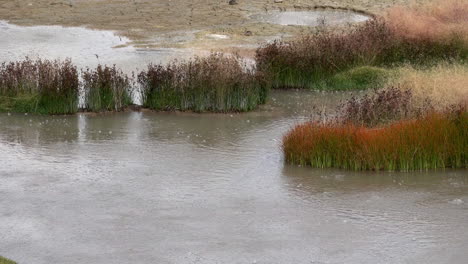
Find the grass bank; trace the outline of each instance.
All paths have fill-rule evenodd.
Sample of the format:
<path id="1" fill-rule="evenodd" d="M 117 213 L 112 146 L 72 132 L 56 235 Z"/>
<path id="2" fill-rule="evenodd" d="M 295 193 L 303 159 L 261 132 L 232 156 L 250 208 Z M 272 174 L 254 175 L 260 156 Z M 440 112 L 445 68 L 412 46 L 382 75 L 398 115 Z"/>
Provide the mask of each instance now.
<path id="1" fill-rule="evenodd" d="M 0 256 L 0 264 L 15 264 L 17 263 L 13 261 L 6 258 Z"/>
<path id="2" fill-rule="evenodd" d="M 468 114 L 466 109 L 458 110 L 448 113 L 433 113 L 420 119 L 405 121 L 399 121 L 390 125 L 378 128 L 372 128 L 351 124 L 322 124 L 309 122 L 297 126 L 284 136 L 283 147 L 285 158 L 288 163 L 312 166 L 318 168 L 339 168 L 355 170 L 395 170 L 402 171 L 447 168 L 468 168 Z"/>
<path id="3" fill-rule="evenodd" d="M 419 65 L 430 65 L 442 60 L 458 61 L 465 62 L 468 57 L 468 34 L 466 18 L 468 14 L 468 3 L 455 0 L 450 0 L 424 6 L 400 8 L 396 7 L 388 10 L 384 16 L 368 21 L 345 32 L 329 31 L 320 31 L 313 35 L 305 36 L 297 40 L 286 42 L 278 41 L 264 45 L 257 50 L 256 55 L 258 69 L 269 74 L 272 79 L 273 87 L 280 88 L 304 88 L 337 90 L 360 89 L 379 86 L 381 81 L 385 79 L 387 74 L 385 68 L 406 64 Z M 364 79 L 366 81 L 353 81 L 353 75 L 357 75 L 358 80 Z"/>
<path id="4" fill-rule="evenodd" d="M 147 70 L 142 72 L 137 76 L 143 92 L 143 107 L 158 110 L 172 110 L 204 112 L 206 111 L 217 112 L 248 111 L 254 109 L 260 104 L 265 103 L 269 87 L 267 80 L 261 73 L 249 68 L 241 62 L 241 58 L 212 53 L 211 57 L 197 58 L 184 62 L 168 64 L 167 66 L 155 65 L 149 65 Z"/>

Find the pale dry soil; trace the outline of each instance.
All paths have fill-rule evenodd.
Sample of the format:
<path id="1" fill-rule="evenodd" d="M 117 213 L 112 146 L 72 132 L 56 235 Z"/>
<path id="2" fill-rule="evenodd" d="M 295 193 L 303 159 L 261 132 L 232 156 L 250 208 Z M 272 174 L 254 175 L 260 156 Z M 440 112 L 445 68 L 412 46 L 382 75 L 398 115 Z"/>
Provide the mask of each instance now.
<path id="1" fill-rule="evenodd" d="M 239 0 L 239 5 L 229 5 L 227 0 L 82 0 L 0 0 L 0 20 L 6 20 L 12 23 L 22 25 L 48 25 L 83 26 L 94 29 L 115 30 L 121 35 L 133 40 L 133 45 L 149 48 L 166 47 L 197 47 L 207 50 L 214 49 L 221 50 L 235 46 L 242 50 L 251 50 L 259 43 L 280 37 L 291 37 L 309 32 L 314 29 L 304 26 L 286 26 L 267 24 L 252 18 L 253 15 L 260 14 L 274 10 L 309 10 L 317 7 L 324 6 L 354 9 L 371 14 L 377 14 L 387 7 L 399 4 L 407 4 L 409 0 L 346 0 L 336 1 L 314 0 L 286 0 L 281 3 L 276 3 L 272 0 Z M 219 39 L 209 34 L 227 35 L 226 39 Z M 423 2 L 428 0 L 417 0 Z"/>

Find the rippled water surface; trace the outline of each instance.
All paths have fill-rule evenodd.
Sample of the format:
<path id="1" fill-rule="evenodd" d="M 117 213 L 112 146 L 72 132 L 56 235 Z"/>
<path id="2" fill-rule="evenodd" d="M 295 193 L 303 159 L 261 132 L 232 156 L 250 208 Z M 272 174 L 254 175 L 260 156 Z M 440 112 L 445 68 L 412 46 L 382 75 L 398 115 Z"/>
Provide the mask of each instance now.
<path id="1" fill-rule="evenodd" d="M 466 171 L 451 171 L 404 173 L 349 172 L 338 170 L 321 170 L 284 165 L 280 147 L 281 136 L 293 125 L 308 118 L 312 108 L 327 109 L 336 104 L 346 94 L 330 94 L 288 91 L 274 93 L 268 105 L 253 113 L 228 115 L 209 114 L 134 112 L 112 114 L 63 116 L 0 115 L 0 254 L 26 264 L 75 263 L 355 263 L 465 263 L 468 258 L 468 177 Z"/>

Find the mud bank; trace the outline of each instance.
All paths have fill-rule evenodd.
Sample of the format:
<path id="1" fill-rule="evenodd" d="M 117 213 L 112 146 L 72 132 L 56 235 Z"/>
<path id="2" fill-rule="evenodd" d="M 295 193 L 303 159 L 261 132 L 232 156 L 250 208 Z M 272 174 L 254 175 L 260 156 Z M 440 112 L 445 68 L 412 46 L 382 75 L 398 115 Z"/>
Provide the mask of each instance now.
<path id="1" fill-rule="evenodd" d="M 309 32 L 311 27 L 305 26 L 288 26 L 263 23 L 251 18 L 252 15 L 273 11 L 299 11 L 310 10 L 316 7 L 335 7 L 356 10 L 367 13 L 377 13 L 386 7 L 394 5 L 407 3 L 407 0 L 385 0 L 381 1 L 371 0 L 349 0 L 337 2 L 324 1 L 288 0 L 281 3 L 275 3 L 269 0 L 249 1 L 239 1 L 238 5 L 230 6 L 227 1 L 201 0 L 195 2 L 182 0 L 162 1 L 146 1 L 138 0 L 130 1 L 108 0 L 39 0 L 35 1 L 5 0 L 0 0 L 0 18 L 21 25 L 48 25 L 83 26 L 96 29 L 113 30 L 124 36 L 133 40 L 135 45 L 161 47 L 194 47 L 199 46 L 205 49 L 213 49 L 234 46 L 239 46 L 244 49 L 265 40 L 280 36 L 287 37 Z M 228 38 L 220 40 L 206 38 L 206 34 L 216 34 L 227 35 Z"/>

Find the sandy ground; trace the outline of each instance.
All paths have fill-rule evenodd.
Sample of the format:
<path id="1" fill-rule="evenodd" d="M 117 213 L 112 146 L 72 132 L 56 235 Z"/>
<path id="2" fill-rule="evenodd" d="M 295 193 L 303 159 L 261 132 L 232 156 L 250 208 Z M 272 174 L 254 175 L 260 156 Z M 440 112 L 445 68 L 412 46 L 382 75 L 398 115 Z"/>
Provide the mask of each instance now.
<path id="1" fill-rule="evenodd" d="M 349 8 L 359 10 L 373 14 L 379 13 L 386 7 L 398 4 L 406 4 L 409 0 L 338 0 L 334 1 L 316 0 L 285 0 L 281 3 L 277 3 L 273 0 L 238 0 L 239 5 L 229 5 L 227 0 L 0 0 L 0 20 L 7 20 L 18 25 L 48 25 L 81 26 L 98 29 L 115 30 L 121 35 L 128 37 L 134 41 L 132 44 L 148 47 L 182 47 L 187 46 L 221 50 L 234 46 L 249 50 L 257 44 L 281 36 L 286 37 L 294 36 L 308 32 L 310 28 L 302 26 L 284 26 L 261 23 L 250 16 L 270 10 L 307 10 L 319 6 L 327 6 Z M 227 35 L 228 39 L 215 39 L 208 34 L 218 34 Z M 246 36 L 247 31 L 251 31 L 251 36 Z"/>

